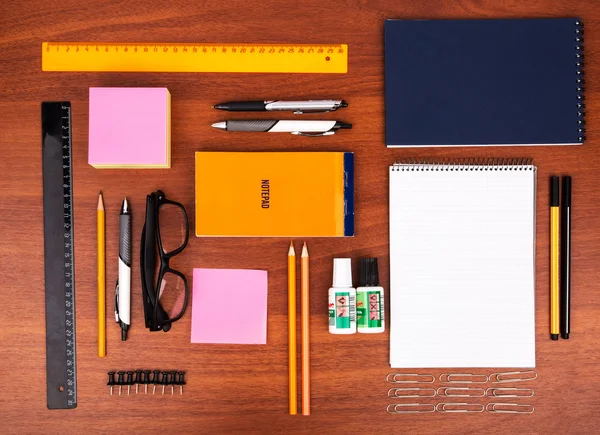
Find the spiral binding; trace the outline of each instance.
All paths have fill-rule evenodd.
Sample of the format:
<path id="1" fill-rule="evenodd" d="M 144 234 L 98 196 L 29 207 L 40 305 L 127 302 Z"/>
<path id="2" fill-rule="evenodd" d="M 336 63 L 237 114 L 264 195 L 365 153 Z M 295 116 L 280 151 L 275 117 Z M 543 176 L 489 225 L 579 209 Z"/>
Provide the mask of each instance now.
<path id="1" fill-rule="evenodd" d="M 583 23 L 580 21 L 576 21 L 575 36 L 576 69 L 577 97 L 578 133 L 578 140 L 581 144 L 585 139 L 585 110 L 584 95 L 583 95 L 585 83 L 583 73 L 584 58 L 583 49 Z"/>
<path id="2" fill-rule="evenodd" d="M 434 171 L 438 172 L 443 171 L 511 171 L 535 170 L 533 163 L 533 159 L 529 158 L 465 158 L 443 159 L 414 159 L 409 159 L 396 161 L 391 168 L 392 171 Z"/>

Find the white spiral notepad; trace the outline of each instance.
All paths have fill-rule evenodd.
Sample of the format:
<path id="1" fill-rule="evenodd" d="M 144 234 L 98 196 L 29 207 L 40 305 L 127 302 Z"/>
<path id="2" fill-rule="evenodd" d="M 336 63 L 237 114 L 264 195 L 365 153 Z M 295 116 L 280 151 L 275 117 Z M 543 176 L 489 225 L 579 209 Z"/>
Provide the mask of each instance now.
<path id="1" fill-rule="evenodd" d="M 535 367 L 535 215 L 536 169 L 530 160 L 523 159 L 427 163 L 398 163 L 390 167 L 390 238 L 391 308 L 390 365 L 394 368 L 519 367 L 526 368 Z"/>

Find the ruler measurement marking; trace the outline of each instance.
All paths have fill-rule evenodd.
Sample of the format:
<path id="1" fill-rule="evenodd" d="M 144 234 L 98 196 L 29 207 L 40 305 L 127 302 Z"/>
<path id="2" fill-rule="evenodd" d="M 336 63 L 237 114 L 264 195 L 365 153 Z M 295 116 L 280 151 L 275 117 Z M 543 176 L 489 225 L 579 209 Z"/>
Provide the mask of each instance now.
<path id="1" fill-rule="evenodd" d="M 336 48 L 343 51 L 342 45 L 338 44 L 327 45 L 283 44 L 279 45 L 273 44 L 262 45 L 248 44 L 242 44 L 238 45 L 230 44 L 147 44 L 63 44 L 62 43 L 46 43 L 46 51 L 50 51 L 54 46 L 56 50 L 65 49 L 66 52 L 74 49 L 97 48 L 112 48 L 116 49 L 120 48 L 124 49 L 133 47 L 138 48 L 152 47 L 153 48 L 175 48 L 179 49 L 186 48 L 220 48 L 224 49 L 259 48 L 263 49 L 268 48 L 272 49 L 315 48 L 332 50 Z"/>
<path id="2" fill-rule="evenodd" d="M 139 49 L 147 53 L 150 48 L 158 52 L 161 50 L 168 53 L 190 53 L 189 49 L 192 48 L 191 53 L 208 53 L 210 48 L 213 53 L 219 52 L 237 54 L 251 54 L 256 53 L 256 49 L 259 49 L 258 54 L 270 53 L 309 54 L 314 54 L 316 49 L 316 54 L 344 54 L 344 48 L 337 46 L 249 46 L 242 45 L 238 46 L 204 45 L 94 45 L 66 45 L 54 44 L 58 52 L 62 46 L 65 52 L 70 52 L 74 48 L 76 53 L 82 50 L 89 51 L 90 47 L 98 51 L 109 51 L 113 48 L 116 53 L 121 49 L 125 52 L 129 52 L 129 49 L 133 48 L 133 52 L 137 53 Z M 52 46 L 50 43 L 46 48 L 46 52 L 49 52 Z"/>
<path id="3" fill-rule="evenodd" d="M 64 208 L 69 212 L 64 214 L 64 226 L 67 231 L 63 232 L 66 240 L 64 244 L 65 268 L 65 309 L 66 317 L 65 321 L 66 337 L 73 338 L 67 342 L 66 354 L 67 368 L 67 404 L 71 406 L 75 405 L 77 401 L 76 391 L 75 360 L 75 329 L 74 292 L 74 249 L 73 214 L 72 179 L 71 174 L 72 162 L 71 149 L 72 151 L 71 136 L 71 107 L 62 105 L 61 108 L 63 112 L 62 118 L 67 127 L 68 134 L 62 136 L 63 140 L 63 160 L 68 160 L 67 164 L 63 166 L 63 179 L 69 181 L 63 184 L 63 200 Z"/>

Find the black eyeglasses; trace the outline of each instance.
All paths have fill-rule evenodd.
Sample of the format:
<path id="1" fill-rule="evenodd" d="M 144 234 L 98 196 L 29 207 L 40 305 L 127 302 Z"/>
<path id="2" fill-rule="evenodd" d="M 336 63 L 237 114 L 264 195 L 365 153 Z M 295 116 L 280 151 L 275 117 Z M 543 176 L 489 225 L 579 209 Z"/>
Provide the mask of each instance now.
<path id="1" fill-rule="evenodd" d="M 187 244 L 189 235 L 189 225 L 186 210 L 182 204 L 168 200 L 161 190 L 147 195 L 145 224 L 142 231 L 140 256 L 141 262 L 140 266 L 146 327 L 153 331 L 162 330 L 166 332 L 170 330 L 172 323 L 180 319 L 183 315 L 187 306 L 188 294 L 188 283 L 184 274 L 170 267 L 170 259 L 181 253 Z"/>

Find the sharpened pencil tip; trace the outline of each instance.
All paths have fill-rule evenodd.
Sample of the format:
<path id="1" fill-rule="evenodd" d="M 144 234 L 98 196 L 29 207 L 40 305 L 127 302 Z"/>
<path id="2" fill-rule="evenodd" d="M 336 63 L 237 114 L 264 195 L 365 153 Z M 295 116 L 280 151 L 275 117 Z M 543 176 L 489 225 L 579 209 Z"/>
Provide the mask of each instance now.
<path id="1" fill-rule="evenodd" d="M 290 241 L 290 248 L 288 254 L 288 256 L 295 256 L 295 251 L 293 245 L 292 241 L 291 243 Z"/>
<path id="2" fill-rule="evenodd" d="M 102 192 L 100 192 L 98 202 L 97 209 L 100 210 L 104 210 L 103 199 Z"/>
<path id="3" fill-rule="evenodd" d="M 306 243 L 305 241 L 303 247 L 301 257 L 308 257 L 308 252 Z"/>

